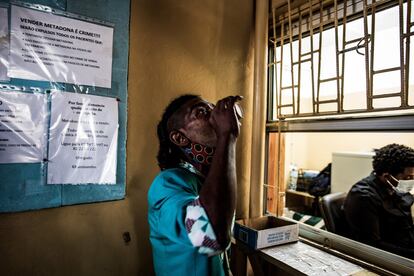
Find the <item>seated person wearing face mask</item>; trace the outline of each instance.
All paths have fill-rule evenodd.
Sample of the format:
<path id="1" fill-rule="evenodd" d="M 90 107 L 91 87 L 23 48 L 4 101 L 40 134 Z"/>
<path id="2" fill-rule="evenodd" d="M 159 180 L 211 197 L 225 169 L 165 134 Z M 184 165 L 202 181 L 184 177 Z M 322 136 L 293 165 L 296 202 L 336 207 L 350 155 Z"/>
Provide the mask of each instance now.
<path id="1" fill-rule="evenodd" d="M 413 259 L 414 259 L 414 233 L 413 220 L 411 212 L 411 207 L 414 201 L 414 197 L 410 193 L 399 191 L 397 187 L 401 182 L 413 181 L 414 177 L 414 150 L 403 145 L 391 144 L 378 149 L 373 159 L 373 171 L 371 175 L 361 180 L 352 187 L 348 194 L 344 204 L 345 215 L 351 231 L 351 236 L 356 240 L 387 251 Z"/>

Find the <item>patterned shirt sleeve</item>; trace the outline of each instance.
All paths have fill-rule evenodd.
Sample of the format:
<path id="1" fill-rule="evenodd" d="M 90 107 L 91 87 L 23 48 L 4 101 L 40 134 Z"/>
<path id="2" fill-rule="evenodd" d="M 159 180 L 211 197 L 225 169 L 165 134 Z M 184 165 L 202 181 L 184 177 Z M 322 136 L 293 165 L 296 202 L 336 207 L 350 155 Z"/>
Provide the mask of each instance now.
<path id="1" fill-rule="evenodd" d="M 194 246 L 199 248 L 198 252 L 202 254 L 206 254 L 210 256 L 216 255 L 222 253 L 222 251 L 217 241 L 216 236 L 210 222 L 206 212 L 200 202 L 198 197 L 186 207 L 186 211 L 185 224 L 189 239 Z"/>

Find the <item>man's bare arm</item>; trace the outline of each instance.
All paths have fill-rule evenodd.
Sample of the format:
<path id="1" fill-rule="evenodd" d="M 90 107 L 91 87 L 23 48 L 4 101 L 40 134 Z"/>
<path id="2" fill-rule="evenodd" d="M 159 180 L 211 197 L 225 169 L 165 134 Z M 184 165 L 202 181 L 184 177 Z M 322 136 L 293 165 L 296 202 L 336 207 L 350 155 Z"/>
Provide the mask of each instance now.
<path id="1" fill-rule="evenodd" d="M 236 142 L 239 131 L 239 122 L 234 107 L 234 103 L 241 98 L 236 96 L 226 98 L 218 102 L 216 108 L 212 111 L 211 120 L 212 124 L 216 131 L 217 137 L 216 149 L 211 166 L 200 193 L 200 201 L 207 213 L 214 229 L 218 242 L 223 249 L 229 244 L 231 236 L 231 225 L 236 206 L 236 193 L 237 189 L 236 166 Z"/>

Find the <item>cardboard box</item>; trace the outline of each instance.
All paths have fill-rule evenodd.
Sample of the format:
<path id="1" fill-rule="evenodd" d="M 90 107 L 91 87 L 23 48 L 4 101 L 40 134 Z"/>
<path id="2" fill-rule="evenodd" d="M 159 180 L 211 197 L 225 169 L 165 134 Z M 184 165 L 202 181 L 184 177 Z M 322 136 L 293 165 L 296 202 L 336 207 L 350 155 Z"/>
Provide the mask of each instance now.
<path id="1" fill-rule="evenodd" d="M 236 239 L 246 244 L 253 249 L 257 249 L 298 241 L 298 236 L 299 228 L 297 223 L 292 222 L 272 216 L 264 216 L 264 217 L 249 219 L 237 220 L 235 224 L 233 234 Z"/>

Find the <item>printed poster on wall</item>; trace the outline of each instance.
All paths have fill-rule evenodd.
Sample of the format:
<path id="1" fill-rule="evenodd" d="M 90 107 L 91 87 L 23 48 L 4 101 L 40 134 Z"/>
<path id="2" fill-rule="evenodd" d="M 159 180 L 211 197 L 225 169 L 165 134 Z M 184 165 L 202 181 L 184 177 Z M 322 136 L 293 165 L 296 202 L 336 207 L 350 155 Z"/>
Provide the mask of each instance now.
<path id="1" fill-rule="evenodd" d="M 43 161 L 44 157 L 46 137 L 46 132 L 47 100 L 45 95 L 41 94 L 31 94 L 27 93 L 6 91 L 0 90 L 0 163 L 34 163 Z"/>
<path id="2" fill-rule="evenodd" d="M 9 50 L 9 37 L 8 16 L 8 12 L 6 8 L 0 8 L 0 81 L 8 81 L 9 79 L 7 75 L 8 62 Z"/>
<path id="3" fill-rule="evenodd" d="M 53 91 L 51 95 L 51 112 L 49 138 L 48 177 L 48 184 L 116 184 L 117 149 L 118 133 L 118 102 L 114 98 L 62 92 L 58 91 Z"/>
<path id="4" fill-rule="evenodd" d="M 62 16 L 50 13 L 12 5 L 11 9 L 10 54 L 9 77 L 45 81 L 69 83 L 79 85 L 86 85 L 111 88 L 113 28 Z"/>

